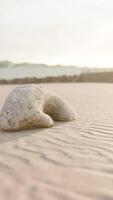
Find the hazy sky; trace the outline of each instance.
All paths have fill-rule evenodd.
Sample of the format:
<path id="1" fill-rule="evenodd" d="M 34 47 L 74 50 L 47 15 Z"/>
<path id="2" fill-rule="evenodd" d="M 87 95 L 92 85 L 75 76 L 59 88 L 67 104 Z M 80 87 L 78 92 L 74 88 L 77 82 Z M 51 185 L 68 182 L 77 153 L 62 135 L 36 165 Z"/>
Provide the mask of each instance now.
<path id="1" fill-rule="evenodd" d="M 113 0 L 0 0 L 0 60 L 9 60 L 18 62 L 23 61 L 56 64 L 66 64 L 96 66 L 113 66 Z"/>

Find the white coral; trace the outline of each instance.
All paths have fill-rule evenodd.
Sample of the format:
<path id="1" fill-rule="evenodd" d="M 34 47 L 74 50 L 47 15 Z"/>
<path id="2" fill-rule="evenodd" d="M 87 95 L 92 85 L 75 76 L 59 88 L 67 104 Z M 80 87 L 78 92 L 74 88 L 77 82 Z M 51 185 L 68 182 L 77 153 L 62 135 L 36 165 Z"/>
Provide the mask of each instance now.
<path id="1" fill-rule="evenodd" d="M 12 91 L 7 98 L 1 112 L 0 117 L 0 126 L 2 130 L 9 131 L 14 131 L 18 130 L 29 129 L 39 127 L 50 127 L 54 124 L 53 120 L 60 121 L 70 121 L 76 119 L 76 114 L 73 110 L 73 109 L 68 103 L 52 93 L 47 92 L 45 91 L 41 88 L 34 84 L 29 84 L 31 85 L 27 85 L 19 86 Z"/>

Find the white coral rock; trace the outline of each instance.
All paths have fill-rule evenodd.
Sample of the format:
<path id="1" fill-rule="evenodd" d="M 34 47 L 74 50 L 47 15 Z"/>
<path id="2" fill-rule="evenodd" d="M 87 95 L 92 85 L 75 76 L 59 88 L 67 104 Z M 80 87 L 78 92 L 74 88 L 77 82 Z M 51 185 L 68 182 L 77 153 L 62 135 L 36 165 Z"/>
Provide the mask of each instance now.
<path id="1" fill-rule="evenodd" d="M 76 119 L 76 114 L 73 110 L 73 109 L 68 103 L 52 93 L 47 92 L 45 91 L 40 87 L 34 84 L 29 84 L 31 85 L 25 85 L 16 87 L 9 95 L 6 100 L 2 109 L 0 116 L 0 126 L 2 130 L 6 131 L 10 131 L 23 130 L 25 129 L 50 127 L 54 124 L 53 120 L 58 121 L 70 121 Z"/>

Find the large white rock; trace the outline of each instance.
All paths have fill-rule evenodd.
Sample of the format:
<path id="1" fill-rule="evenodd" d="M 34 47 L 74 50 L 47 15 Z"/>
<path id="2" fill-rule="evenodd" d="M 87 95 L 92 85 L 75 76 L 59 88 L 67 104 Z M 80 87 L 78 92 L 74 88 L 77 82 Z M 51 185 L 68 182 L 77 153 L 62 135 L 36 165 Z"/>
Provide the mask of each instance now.
<path id="1" fill-rule="evenodd" d="M 68 103 L 52 93 L 45 91 L 40 87 L 34 84 L 29 84 L 31 85 L 27 85 L 19 86 L 12 91 L 7 98 L 2 109 L 0 116 L 0 126 L 2 130 L 7 131 L 12 131 L 42 127 L 50 127 L 54 124 L 53 120 L 58 121 L 70 121 L 76 119 L 76 114 L 73 109 Z"/>

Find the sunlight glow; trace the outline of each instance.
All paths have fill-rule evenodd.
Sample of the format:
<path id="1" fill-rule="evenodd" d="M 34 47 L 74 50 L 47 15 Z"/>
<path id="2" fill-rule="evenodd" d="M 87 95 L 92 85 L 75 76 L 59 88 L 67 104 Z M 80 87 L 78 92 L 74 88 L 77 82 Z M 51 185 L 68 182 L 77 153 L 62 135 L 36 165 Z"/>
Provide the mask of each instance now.
<path id="1" fill-rule="evenodd" d="M 30 62 L 34 62 L 52 64 L 81 65 L 86 66 L 109 67 L 113 67 L 113 10 L 112 12 L 113 4 L 113 0 L 81 0 L 77 1 L 73 0 L 12 0 L 9 1 L 5 0 L 0 0 L 0 60 L 9 60 L 18 62 L 25 61 Z"/>

